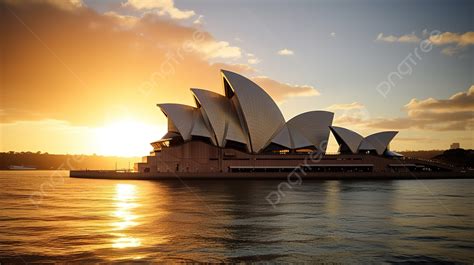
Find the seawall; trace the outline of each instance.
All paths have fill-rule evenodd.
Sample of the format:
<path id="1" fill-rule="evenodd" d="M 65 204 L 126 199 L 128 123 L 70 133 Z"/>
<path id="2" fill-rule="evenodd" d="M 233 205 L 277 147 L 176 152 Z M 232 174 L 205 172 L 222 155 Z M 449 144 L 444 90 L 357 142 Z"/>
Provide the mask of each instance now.
<path id="1" fill-rule="evenodd" d="M 320 180 L 383 180 L 406 179 L 445 179 L 468 178 L 474 178 L 474 171 L 460 172 L 400 172 L 396 173 L 392 172 L 325 172 L 296 172 L 292 173 L 284 172 L 277 172 L 267 173 L 263 172 L 241 173 L 230 173 L 226 172 L 208 173 L 192 172 L 194 173 L 180 172 L 168 172 L 150 173 L 128 172 L 84 170 L 80 171 L 70 171 L 70 178 L 77 178 L 104 179 L 133 180 L 179 180 L 177 179 L 189 180 L 194 179 L 199 180 L 210 179 L 215 180 L 238 179 L 244 180 L 261 179 L 276 179 L 296 181 L 298 178 Z"/>

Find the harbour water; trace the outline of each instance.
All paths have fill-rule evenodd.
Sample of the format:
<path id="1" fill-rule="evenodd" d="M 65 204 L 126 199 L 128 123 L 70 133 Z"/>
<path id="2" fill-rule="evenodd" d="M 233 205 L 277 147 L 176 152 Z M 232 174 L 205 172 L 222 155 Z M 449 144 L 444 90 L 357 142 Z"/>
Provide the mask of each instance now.
<path id="1" fill-rule="evenodd" d="M 432 180 L 354 181 L 304 181 L 299 185 L 279 185 L 282 181 L 231 181 L 217 180 L 195 181 L 131 181 L 76 179 L 68 178 L 68 171 L 0 171 L 0 263 L 61 262 L 76 262 L 83 263 L 129 261 L 160 262 L 200 261 L 205 262 L 304 262 L 327 263 L 397 263 L 402 262 L 457 263 L 473 264 L 474 258 L 474 179 Z"/>

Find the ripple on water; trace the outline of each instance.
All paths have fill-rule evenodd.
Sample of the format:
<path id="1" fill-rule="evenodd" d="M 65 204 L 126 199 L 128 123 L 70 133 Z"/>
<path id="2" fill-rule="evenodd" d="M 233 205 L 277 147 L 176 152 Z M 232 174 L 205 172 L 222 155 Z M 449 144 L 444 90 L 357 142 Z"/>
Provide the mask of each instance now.
<path id="1" fill-rule="evenodd" d="M 42 184 L 49 181 L 50 172 L 43 172 L 42 176 L 2 175 L 0 171 L 0 186 L 7 188 L 0 195 L 0 263 L 36 263 L 68 262 L 85 263 L 136 262 L 264 262 L 287 263 L 297 262 L 320 263 L 473 263 L 474 235 L 472 226 L 474 194 L 472 190 L 474 180 L 423 180 L 433 193 L 426 192 L 424 187 L 411 180 L 379 182 L 367 181 L 304 181 L 301 187 L 286 191 L 275 208 L 267 202 L 266 196 L 277 189 L 279 181 L 225 181 L 187 182 L 185 187 L 179 182 L 128 181 L 67 179 L 37 198 L 41 202 L 36 205 L 31 202 L 31 194 L 39 191 Z M 432 194 L 441 194 L 443 205 Z"/>

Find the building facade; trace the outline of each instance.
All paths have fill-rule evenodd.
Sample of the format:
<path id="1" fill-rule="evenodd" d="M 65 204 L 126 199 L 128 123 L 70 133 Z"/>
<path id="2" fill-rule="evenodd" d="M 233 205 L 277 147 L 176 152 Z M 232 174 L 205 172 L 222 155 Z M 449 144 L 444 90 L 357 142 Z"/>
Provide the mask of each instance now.
<path id="1" fill-rule="evenodd" d="M 346 128 L 332 126 L 334 113 L 325 111 L 311 111 L 300 114 L 286 122 L 276 103 L 262 88 L 246 77 L 226 70 L 221 70 L 222 80 L 222 94 L 195 88 L 190 89 L 195 101 L 195 106 L 176 104 L 157 104 L 168 120 L 168 132 L 159 140 L 152 143 L 153 151 L 140 162 L 135 165 L 135 171 L 144 173 L 165 172 L 213 173 L 254 172 L 288 172 L 303 164 L 309 172 L 382 172 L 400 170 L 432 170 L 429 165 L 421 166 L 415 164 L 399 163 L 402 156 L 389 150 L 389 144 L 396 135 L 396 131 L 379 132 L 365 137 Z M 340 146 L 338 155 L 326 155 L 326 147 L 331 132 Z"/>

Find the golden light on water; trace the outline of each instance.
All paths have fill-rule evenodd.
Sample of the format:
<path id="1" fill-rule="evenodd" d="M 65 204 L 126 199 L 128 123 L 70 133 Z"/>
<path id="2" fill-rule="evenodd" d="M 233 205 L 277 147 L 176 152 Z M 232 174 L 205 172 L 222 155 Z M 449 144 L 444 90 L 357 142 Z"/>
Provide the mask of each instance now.
<path id="1" fill-rule="evenodd" d="M 136 226 L 140 223 L 134 221 L 140 217 L 132 211 L 140 205 L 136 202 L 137 198 L 137 194 L 136 185 L 128 184 L 117 184 L 115 188 L 115 195 L 114 199 L 116 202 L 115 204 L 116 208 L 113 216 L 117 218 L 116 222 L 112 223 L 113 230 L 122 232 L 113 233 L 118 237 L 113 240 L 112 246 L 115 248 L 124 248 L 137 247 L 141 245 L 141 240 L 137 238 L 127 235 L 126 230 Z"/>
<path id="2" fill-rule="evenodd" d="M 340 181 L 330 181 L 326 183 L 326 198 L 325 196 L 326 204 L 326 210 L 330 217 L 331 216 L 337 216 L 339 212 L 340 204 L 340 194 L 341 192 Z"/>
<path id="3" fill-rule="evenodd" d="M 112 246 L 115 248 L 124 248 L 137 247 L 141 245 L 140 239 L 139 241 L 138 239 L 131 237 L 122 237 L 115 240 Z"/>

